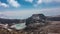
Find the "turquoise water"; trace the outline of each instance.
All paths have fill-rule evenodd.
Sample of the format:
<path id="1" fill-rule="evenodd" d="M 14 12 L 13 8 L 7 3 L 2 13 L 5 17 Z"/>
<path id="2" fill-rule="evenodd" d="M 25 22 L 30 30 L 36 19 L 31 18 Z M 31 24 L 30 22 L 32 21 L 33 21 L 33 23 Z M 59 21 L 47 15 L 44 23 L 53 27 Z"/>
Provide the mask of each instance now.
<path id="1" fill-rule="evenodd" d="M 21 23 L 13 25 L 14 28 L 18 30 L 23 29 L 26 27 L 25 23 Z"/>

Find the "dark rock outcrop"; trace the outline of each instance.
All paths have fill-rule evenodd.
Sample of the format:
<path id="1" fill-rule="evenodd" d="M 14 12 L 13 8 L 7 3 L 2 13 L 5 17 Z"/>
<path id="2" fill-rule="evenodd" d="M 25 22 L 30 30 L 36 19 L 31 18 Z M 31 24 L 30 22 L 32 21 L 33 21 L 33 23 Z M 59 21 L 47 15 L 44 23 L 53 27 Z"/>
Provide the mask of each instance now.
<path id="1" fill-rule="evenodd" d="M 45 25 L 46 23 L 46 19 L 45 15 L 41 14 L 33 14 L 32 16 L 27 19 L 26 18 L 26 23 L 27 27 L 31 27 L 29 28 L 33 27 L 34 28 L 41 25 Z"/>

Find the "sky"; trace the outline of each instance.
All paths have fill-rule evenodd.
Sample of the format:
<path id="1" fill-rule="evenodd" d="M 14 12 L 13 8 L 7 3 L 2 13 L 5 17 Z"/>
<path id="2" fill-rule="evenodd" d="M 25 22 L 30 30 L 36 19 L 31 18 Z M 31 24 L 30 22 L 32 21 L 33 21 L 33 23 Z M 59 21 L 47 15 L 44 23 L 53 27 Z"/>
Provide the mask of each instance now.
<path id="1" fill-rule="evenodd" d="M 60 0 L 0 0 L 0 18 L 4 18 L 15 19 L 25 19 L 31 16 L 33 15 L 31 14 L 38 14 L 42 13 L 47 16 L 60 15 Z"/>

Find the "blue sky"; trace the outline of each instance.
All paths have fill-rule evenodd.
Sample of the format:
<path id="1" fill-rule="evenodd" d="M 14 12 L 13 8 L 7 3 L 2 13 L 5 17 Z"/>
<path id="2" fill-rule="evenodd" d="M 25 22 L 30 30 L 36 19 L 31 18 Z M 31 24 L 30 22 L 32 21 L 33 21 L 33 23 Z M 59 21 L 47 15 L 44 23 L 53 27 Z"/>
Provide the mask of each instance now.
<path id="1" fill-rule="evenodd" d="M 3 18 L 12 18 L 16 19 L 14 18 L 20 19 L 24 19 L 29 17 L 33 14 L 43 13 L 43 14 L 51 16 L 53 15 L 60 15 L 59 12 L 60 12 L 59 8 L 60 10 L 60 0 L 0 0 L 0 17 Z M 57 13 L 58 14 L 56 14 L 56 13 Z"/>

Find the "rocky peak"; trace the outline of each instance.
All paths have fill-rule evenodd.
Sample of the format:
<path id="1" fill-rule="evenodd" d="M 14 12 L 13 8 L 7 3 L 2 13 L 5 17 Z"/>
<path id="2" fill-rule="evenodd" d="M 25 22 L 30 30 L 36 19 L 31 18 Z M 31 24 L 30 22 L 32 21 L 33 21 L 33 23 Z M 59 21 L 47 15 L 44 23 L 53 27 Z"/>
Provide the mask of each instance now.
<path id="1" fill-rule="evenodd" d="M 42 25 L 45 25 L 46 24 L 45 19 L 46 21 L 46 18 L 44 14 L 33 14 L 32 16 L 27 19 L 26 20 L 26 25 L 29 27 L 34 27 Z"/>
<path id="2" fill-rule="evenodd" d="M 45 19 L 45 16 L 42 14 L 34 14 L 30 17 L 32 17 L 32 19 L 37 19 L 37 20 L 41 19 Z"/>

